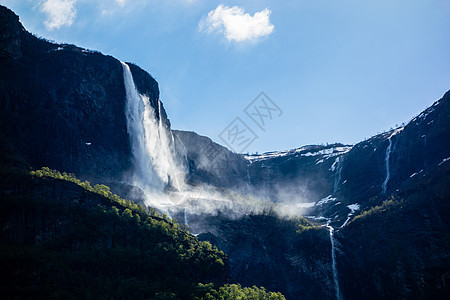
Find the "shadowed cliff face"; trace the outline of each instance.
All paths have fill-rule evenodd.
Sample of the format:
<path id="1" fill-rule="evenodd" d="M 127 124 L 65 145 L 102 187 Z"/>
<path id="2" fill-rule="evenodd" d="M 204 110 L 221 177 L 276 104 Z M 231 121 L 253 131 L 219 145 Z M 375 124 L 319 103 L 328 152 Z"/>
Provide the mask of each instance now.
<path id="1" fill-rule="evenodd" d="M 427 172 L 432 172 L 442 161 L 450 156 L 450 97 L 450 92 L 447 92 L 442 98 L 412 120 L 405 126 L 373 137 L 356 145 L 344 156 L 344 160 L 339 187 L 334 195 L 342 204 L 333 208 L 328 211 L 328 216 L 340 215 L 339 222 L 349 212 L 346 206 L 353 203 L 361 203 L 361 209 L 380 204 L 399 189 L 412 177 L 421 176 Z"/>
<path id="2" fill-rule="evenodd" d="M 21 54 L 21 46 L 20 33 L 24 30 L 19 21 L 18 16 L 6 9 L 0 6 L 0 18 L 2 21 L 0 24 L 0 59 L 6 59 L 10 58 L 15 59 L 20 58 Z"/>
<path id="3" fill-rule="evenodd" d="M 131 166 L 131 153 L 124 111 L 126 101 L 122 65 L 115 58 L 69 45 L 58 45 L 37 38 L 24 30 L 16 15 L 4 7 L 0 7 L 0 14 L 2 21 L 0 28 L 0 104 L 2 108 L 0 115 L 1 132 L 16 152 L 21 155 L 35 168 L 45 166 L 74 173 L 81 177 L 95 181 L 120 181 L 125 173 Z M 157 114 L 159 110 L 156 104 L 159 97 L 158 84 L 152 77 L 135 65 L 129 64 L 139 92 L 147 94 Z M 162 116 L 166 124 L 171 126 L 162 107 Z"/>
<path id="4" fill-rule="evenodd" d="M 404 182 L 395 194 L 393 200 L 355 220 L 336 234 L 340 244 L 337 259 L 342 291 L 347 299 L 447 299 L 450 291 L 450 259 L 448 253 L 450 246 L 449 222 L 450 218 L 450 164 L 441 164 L 429 172 L 424 172 Z"/>
<path id="5" fill-rule="evenodd" d="M 213 142 L 210 138 L 196 134 L 195 132 L 182 131 L 178 130 L 173 130 L 174 135 L 177 139 L 176 140 L 186 151 L 189 173 L 188 182 L 195 185 L 200 184 L 210 184 L 222 188 L 237 187 L 241 189 L 246 188 L 245 181 L 247 162 L 241 155 L 231 152 L 226 148 L 218 144 Z"/>
<path id="6" fill-rule="evenodd" d="M 299 232 L 295 221 L 283 219 L 268 215 L 247 216 L 233 220 L 220 215 L 208 220 L 211 225 L 211 232 L 199 235 L 200 239 L 209 241 L 228 254 L 231 268 L 231 279 L 244 285 L 262 285 L 269 289 L 275 288 L 284 294 L 287 299 L 332 299 L 334 295 L 334 289 L 331 268 L 330 245 L 328 231 L 324 228 L 317 228 Z"/>

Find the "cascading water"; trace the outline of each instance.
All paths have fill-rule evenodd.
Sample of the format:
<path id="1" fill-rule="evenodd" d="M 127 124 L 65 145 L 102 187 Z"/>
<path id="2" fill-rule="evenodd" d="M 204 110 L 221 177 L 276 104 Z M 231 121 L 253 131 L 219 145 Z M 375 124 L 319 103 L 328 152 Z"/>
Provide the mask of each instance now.
<path id="1" fill-rule="evenodd" d="M 336 261 L 336 253 L 334 235 L 334 228 L 328 224 L 326 226 L 329 231 L 330 240 L 331 244 L 331 248 L 332 266 L 332 272 L 335 289 L 336 299 L 338 300 L 343 300 L 340 290 L 338 277 L 338 273 Z"/>
<path id="2" fill-rule="evenodd" d="M 335 175 L 334 189 L 334 193 L 336 193 L 338 189 L 340 181 L 341 181 L 341 177 L 343 165 L 343 158 L 341 157 L 337 157 L 337 167 Z"/>
<path id="3" fill-rule="evenodd" d="M 392 142 L 391 138 L 388 139 L 389 143 L 389 144 L 386 150 L 385 160 L 386 172 L 386 177 L 382 185 L 382 188 L 383 194 L 386 194 L 387 189 L 387 185 L 389 181 L 390 177 L 390 165 L 389 163 L 391 150 L 392 146 Z"/>
<path id="4" fill-rule="evenodd" d="M 159 123 L 156 118 L 156 114 L 154 109 L 151 105 L 149 98 L 145 95 L 141 95 L 136 88 L 131 71 L 127 64 L 122 62 L 124 74 L 124 80 L 127 100 L 126 107 L 127 129 L 130 137 L 135 168 L 133 183 L 137 185 L 145 192 L 149 192 L 162 191 L 168 187 L 172 187 L 178 190 L 183 189 L 186 171 L 184 165 L 178 158 L 174 145 L 173 135 L 169 128 L 163 123 L 161 115 L 161 102 L 158 100 Z"/>
<path id="5" fill-rule="evenodd" d="M 187 226 L 188 226 L 187 210 L 185 207 L 184 212 L 184 225 Z"/>

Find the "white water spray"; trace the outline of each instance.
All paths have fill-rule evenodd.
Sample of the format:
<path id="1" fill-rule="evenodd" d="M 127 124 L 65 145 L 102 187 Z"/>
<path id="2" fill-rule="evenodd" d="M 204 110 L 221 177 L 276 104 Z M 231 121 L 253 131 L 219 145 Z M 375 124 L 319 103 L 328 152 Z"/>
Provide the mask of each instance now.
<path id="1" fill-rule="evenodd" d="M 336 261 L 336 253 L 334 235 L 334 228 L 328 224 L 326 226 L 329 231 L 331 246 L 332 267 L 333 280 L 334 282 L 336 298 L 338 300 L 342 300 L 342 296 L 340 292 L 339 282 L 338 277 L 338 273 Z"/>
<path id="2" fill-rule="evenodd" d="M 173 134 L 170 130 L 163 122 L 161 116 L 161 102 L 158 100 L 159 123 L 157 119 L 155 111 L 146 95 L 141 95 L 136 88 L 130 68 L 126 63 L 122 63 L 123 67 L 127 102 L 126 105 L 127 129 L 131 140 L 132 151 L 134 158 L 135 171 L 133 183 L 137 185 L 145 192 L 163 191 L 166 187 L 172 187 L 180 190 L 184 187 L 184 183 L 186 171 L 175 150 Z"/>
<path id="3" fill-rule="evenodd" d="M 386 177 L 382 185 L 383 194 L 386 194 L 387 189 L 387 185 L 389 181 L 390 177 L 390 166 L 389 162 L 392 145 L 392 141 L 390 137 L 389 140 L 388 138 L 389 144 L 386 150 L 385 160 L 386 172 Z"/>

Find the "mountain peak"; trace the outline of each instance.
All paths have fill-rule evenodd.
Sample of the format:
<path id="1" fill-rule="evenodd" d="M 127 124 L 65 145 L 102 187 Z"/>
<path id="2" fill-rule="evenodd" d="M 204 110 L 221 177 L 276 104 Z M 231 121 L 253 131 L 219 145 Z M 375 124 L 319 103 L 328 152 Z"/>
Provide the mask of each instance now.
<path id="1" fill-rule="evenodd" d="M 0 5 L 0 18 L 2 21 L 0 24 L 0 59 L 11 58 L 16 59 L 22 56 L 21 49 L 21 45 L 20 34 L 24 29 L 22 25 L 19 20 L 19 16 L 7 8 Z"/>

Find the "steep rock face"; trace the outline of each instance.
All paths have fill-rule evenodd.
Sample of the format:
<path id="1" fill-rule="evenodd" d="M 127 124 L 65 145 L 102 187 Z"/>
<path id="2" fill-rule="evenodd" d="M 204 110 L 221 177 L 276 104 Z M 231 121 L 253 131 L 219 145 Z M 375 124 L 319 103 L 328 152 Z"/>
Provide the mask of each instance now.
<path id="1" fill-rule="evenodd" d="M 188 182 L 195 185 L 196 184 L 204 183 L 213 185 L 217 187 L 225 188 L 234 187 L 245 188 L 245 181 L 242 180 L 246 177 L 247 162 L 241 155 L 233 153 L 226 148 L 214 142 L 209 137 L 201 136 L 193 132 L 173 130 L 175 136 L 185 150 L 187 158 L 189 175 L 188 176 Z"/>
<path id="2" fill-rule="evenodd" d="M 193 132 L 174 130 L 175 135 L 186 150 L 189 167 L 189 181 L 194 184 L 206 183 L 221 188 L 228 188 L 260 196 L 273 202 L 289 203 L 309 201 L 317 201 L 333 193 L 336 179 L 339 175 L 339 159 L 350 150 L 351 146 L 339 144 L 335 144 L 324 146 L 316 145 L 306 146 L 296 149 L 280 152 L 274 152 L 248 156 L 234 153 L 205 136 L 201 136 Z"/>
<path id="3" fill-rule="evenodd" d="M 450 217 L 450 163 L 444 163 L 430 170 L 405 181 L 394 195 L 394 200 L 381 206 L 362 217 L 356 219 L 343 229 L 338 232 L 339 248 L 337 259 L 342 292 L 347 299 L 444 299 L 448 297 L 450 290 L 450 258 L 448 254 L 450 247 L 449 223 Z"/>
<path id="4" fill-rule="evenodd" d="M 333 299 L 334 291 L 331 266 L 331 248 L 327 230 L 323 228 L 297 232 L 296 223 L 292 220 L 280 219 L 269 215 L 247 216 L 233 220 L 220 215 L 209 220 L 211 232 L 199 235 L 200 239 L 209 241 L 228 254 L 231 268 L 231 279 L 244 285 L 262 285 L 270 289 L 280 291 L 289 299 Z"/>
<path id="5" fill-rule="evenodd" d="M 270 195 L 274 201 L 287 203 L 316 202 L 333 193 L 335 182 L 339 174 L 339 161 L 351 148 L 351 146 L 339 144 L 333 144 L 325 146 L 315 145 L 306 146 L 296 149 L 281 152 L 267 153 L 259 155 L 246 156 L 249 162 L 248 170 L 249 180 L 252 185 L 258 190 L 262 190 Z"/>
<path id="6" fill-rule="evenodd" d="M 21 56 L 21 45 L 20 34 L 25 29 L 20 25 L 18 16 L 5 9 L 2 7 L 0 7 L 0 18 L 2 21 L 0 25 L 0 60 L 11 58 L 16 59 Z"/>
<path id="7" fill-rule="evenodd" d="M 0 125 L 3 138 L 11 144 L 12 148 L 35 168 L 46 166 L 63 171 L 72 172 L 84 178 L 96 181 L 120 181 L 123 175 L 131 166 L 131 153 L 124 111 L 126 100 L 122 66 L 119 61 L 111 57 L 70 45 L 58 45 L 37 38 L 24 30 L 16 15 L 4 7 L 0 7 L 0 14 L 2 18 L 0 50 L 0 104 L 2 108 L 0 115 Z M 136 66 L 130 64 L 137 88 L 142 93 L 148 95 L 158 116 L 160 108 L 157 104 L 159 97 L 158 84 L 151 76 Z M 161 105 L 163 121 L 170 126 L 164 110 Z"/>
<path id="8" fill-rule="evenodd" d="M 344 156 L 344 160 L 341 177 L 341 182 L 335 195 L 342 204 L 329 210 L 328 216 L 340 215 L 339 220 L 348 213 L 347 205 L 358 202 L 364 208 L 379 204 L 397 190 L 405 182 L 410 178 L 427 171 L 431 170 L 444 160 L 450 156 L 450 98 L 450 92 L 447 92 L 442 98 L 412 120 L 405 126 L 373 137 L 366 141 L 357 144 Z"/>
<path id="9" fill-rule="evenodd" d="M 245 156 L 248 161 L 247 172 L 240 176 L 240 183 L 248 183 L 256 190 L 263 190 L 266 195 L 275 202 L 301 203 L 305 202 L 317 204 L 308 209 L 306 213 L 318 217 L 332 218 L 335 226 L 341 226 L 350 212 L 348 205 L 357 203 L 363 209 L 379 204 L 386 199 L 411 177 L 431 169 L 450 156 L 450 91 L 441 99 L 411 121 L 407 125 L 373 137 L 352 147 L 338 144 L 326 146 L 307 146 L 289 151 L 265 153 L 260 155 Z"/>

